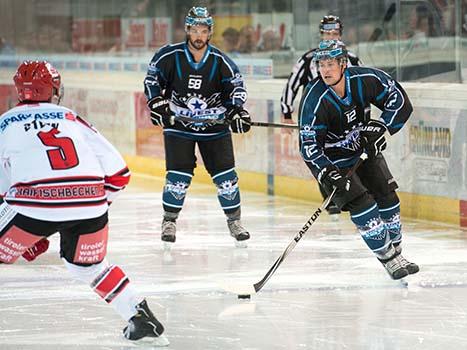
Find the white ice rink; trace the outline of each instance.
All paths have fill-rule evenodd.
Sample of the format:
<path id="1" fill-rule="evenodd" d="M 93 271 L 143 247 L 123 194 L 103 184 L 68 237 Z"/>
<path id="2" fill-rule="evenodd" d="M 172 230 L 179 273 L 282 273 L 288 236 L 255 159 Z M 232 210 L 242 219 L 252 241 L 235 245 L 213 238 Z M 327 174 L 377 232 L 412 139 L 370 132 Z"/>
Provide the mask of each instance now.
<path id="1" fill-rule="evenodd" d="M 111 225 L 108 259 L 124 268 L 133 283 L 147 299 L 153 311 L 166 328 L 166 335 L 171 343 L 169 349 L 188 350 L 220 349 L 224 350 L 331 349 L 379 350 L 406 349 L 440 350 L 467 349 L 467 232 L 452 228 L 404 220 L 404 256 L 420 265 L 421 272 L 406 279 L 410 285 L 406 288 L 389 279 L 381 264 L 371 255 L 345 213 L 336 223 L 325 214 L 314 224 L 263 289 L 248 302 L 220 289 L 219 282 L 226 281 L 253 283 L 260 280 L 319 204 L 243 192 L 243 222 L 253 235 L 247 249 L 235 248 L 226 226 L 224 216 L 218 204 L 213 186 L 192 185 L 178 223 L 177 241 L 171 252 L 164 252 L 160 241 L 161 201 L 162 179 L 147 179 L 134 176 L 130 188 L 115 202 L 110 211 Z M 58 236 L 53 236 L 50 250 L 31 264 L 22 260 L 14 265 L 0 266 L 0 349 L 152 349 L 151 343 L 135 344 L 124 339 L 121 331 L 125 324 L 114 311 L 94 294 L 89 287 L 72 281 L 58 256 Z"/>

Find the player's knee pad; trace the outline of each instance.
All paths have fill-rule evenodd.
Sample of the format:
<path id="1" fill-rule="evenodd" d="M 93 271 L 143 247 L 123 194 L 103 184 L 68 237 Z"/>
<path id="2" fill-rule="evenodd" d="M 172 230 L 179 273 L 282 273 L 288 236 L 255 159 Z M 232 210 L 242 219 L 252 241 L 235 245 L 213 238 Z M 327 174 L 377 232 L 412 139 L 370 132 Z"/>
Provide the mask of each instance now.
<path id="1" fill-rule="evenodd" d="M 169 170 L 166 175 L 166 182 L 163 191 L 163 204 L 164 210 L 171 212 L 177 212 L 181 210 L 185 199 L 188 187 L 190 186 L 193 174 L 188 171 L 179 171 Z"/>
<path id="2" fill-rule="evenodd" d="M 383 221 L 380 216 L 377 204 L 373 201 L 371 205 L 367 207 L 361 207 L 360 210 L 353 210 L 351 213 L 351 219 L 355 224 L 367 246 L 377 255 L 383 256 L 389 248 L 391 242 Z"/>
<path id="3" fill-rule="evenodd" d="M 240 207 L 240 195 L 238 183 L 238 178 L 235 170 L 232 168 L 227 170 L 218 172 L 218 173 L 212 176 L 212 179 L 215 184 L 217 188 L 219 202 L 224 212 L 228 213 L 234 211 Z"/>
<path id="4" fill-rule="evenodd" d="M 401 243 L 402 237 L 401 229 L 402 227 L 400 217 L 400 203 L 397 195 L 395 192 L 391 192 L 390 194 L 380 199 L 379 200 L 379 212 L 381 217 L 390 236 L 391 241 L 395 244 Z"/>
<path id="5" fill-rule="evenodd" d="M 79 265 L 72 263 L 68 262 L 65 258 L 62 258 L 64 264 L 67 269 L 73 278 L 86 284 L 90 285 L 94 281 L 96 277 L 100 275 L 109 265 L 106 259 L 99 263 L 91 265 L 85 266 Z"/>

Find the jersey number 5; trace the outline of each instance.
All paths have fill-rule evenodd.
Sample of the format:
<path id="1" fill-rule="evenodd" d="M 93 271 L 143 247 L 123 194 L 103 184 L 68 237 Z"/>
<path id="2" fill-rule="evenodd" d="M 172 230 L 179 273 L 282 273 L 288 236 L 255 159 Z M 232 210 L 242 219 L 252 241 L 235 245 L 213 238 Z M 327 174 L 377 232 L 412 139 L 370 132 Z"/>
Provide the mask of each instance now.
<path id="1" fill-rule="evenodd" d="M 73 142 L 70 138 L 66 137 L 57 137 L 55 136 L 61 132 L 55 128 L 47 132 L 40 131 L 37 135 L 44 145 L 47 146 L 56 147 L 55 149 L 47 150 L 47 154 L 52 170 L 62 170 L 72 168 L 76 166 L 79 162 L 77 153 Z"/>

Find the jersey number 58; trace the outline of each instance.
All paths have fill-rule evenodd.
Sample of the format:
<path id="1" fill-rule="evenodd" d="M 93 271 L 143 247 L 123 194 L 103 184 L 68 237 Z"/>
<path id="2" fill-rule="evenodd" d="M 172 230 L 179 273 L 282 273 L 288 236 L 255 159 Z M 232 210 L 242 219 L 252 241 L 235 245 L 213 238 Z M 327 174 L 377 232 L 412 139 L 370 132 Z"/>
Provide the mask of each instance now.
<path id="1" fill-rule="evenodd" d="M 190 78 L 188 81 L 188 88 L 191 89 L 200 89 L 202 83 L 202 79 L 200 79 Z"/>

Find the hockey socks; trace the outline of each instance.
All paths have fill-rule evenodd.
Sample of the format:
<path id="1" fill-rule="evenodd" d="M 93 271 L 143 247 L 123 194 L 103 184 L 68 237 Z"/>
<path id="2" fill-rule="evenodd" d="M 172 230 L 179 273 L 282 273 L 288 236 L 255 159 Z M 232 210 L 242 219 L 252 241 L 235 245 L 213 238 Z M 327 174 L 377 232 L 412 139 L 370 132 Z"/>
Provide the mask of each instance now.
<path id="1" fill-rule="evenodd" d="M 122 318 L 127 321 L 136 314 L 136 305 L 144 299 L 139 297 L 132 287 L 128 278 L 123 270 L 119 266 L 113 265 L 108 265 L 105 259 L 102 263 L 86 266 L 81 266 L 70 263 L 64 260 L 65 265 L 73 277 L 78 280 L 90 285 L 93 290 L 104 300 L 111 305 Z"/>
<path id="2" fill-rule="evenodd" d="M 212 179 L 215 184 L 217 188 L 218 195 L 218 199 L 222 208 L 226 214 L 233 212 L 236 209 L 240 207 L 240 194 L 238 184 L 238 178 L 236 173 L 233 168 L 228 170 L 220 172 L 212 176 Z"/>
<path id="3" fill-rule="evenodd" d="M 163 190 L 163 195 L 162 197 L 164 210 L 172 212 L 178 212 L 182 209 L 188 187 L 190 186 L 193 175 L 189 173 L 178 171 L 169 170 L 166 175 L 166 183 Z"/>
<path id="4" fill-rule="evenodd" d="M 390 238 L 387 232 L 385 225 L 380 216 L 377 204 L 373 204 L 372 206 L 357 213 L 351 213 L 351 219 L 357 227 L 363 239 L 369 248 L 380 258 L 384 257 L 387 253 L 388 249 L 392 247 Z"/>
<path id="5" fill-rule="evenodd" d="M 381 218 L 383 221 L 386 229 L 390 236 L 391 241 L 395 244 L 400 243 L 402 238 L 401 230 L 400 211 L 400 203 L 399 203 L 387 208 L 380 208 L 379 211 Z"/>

